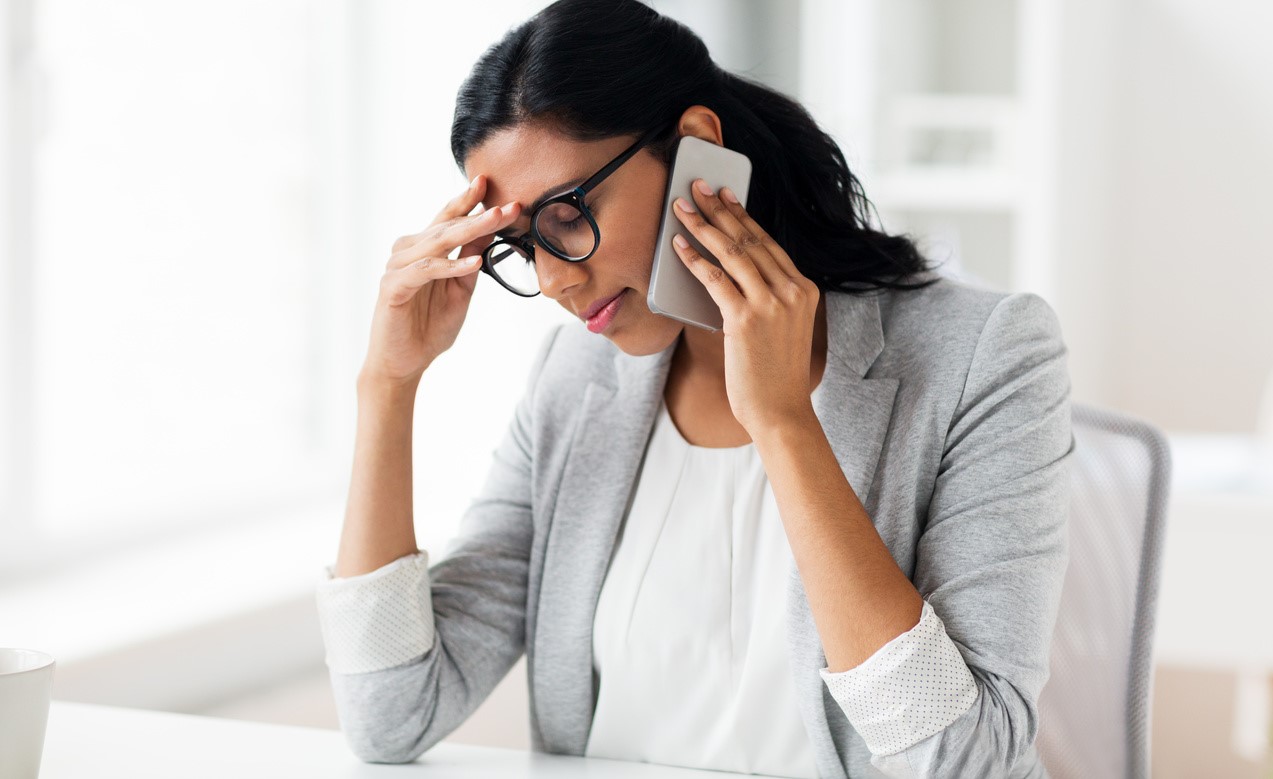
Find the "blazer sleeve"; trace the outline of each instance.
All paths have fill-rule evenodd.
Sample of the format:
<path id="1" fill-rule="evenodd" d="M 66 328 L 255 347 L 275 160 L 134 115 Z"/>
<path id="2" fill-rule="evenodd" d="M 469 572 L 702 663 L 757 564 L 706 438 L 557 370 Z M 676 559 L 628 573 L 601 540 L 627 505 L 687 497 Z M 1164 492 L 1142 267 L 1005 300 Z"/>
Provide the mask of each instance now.
<path id="1" fill-rule="evenodd" d="M 872 763 L 888 775 L 933 777 L 952 776 L 999 777 L 1019 774 L 1025 766 L 1013 766 L 1031 748 L 1039 728 L 1037 700 L 1048 675 L 1051 635 L 1056 621 L 1068 552 L 1069 464 L 1073 451 L 1067 352 L 1054 311 L 1037 294 L 1019 293 L 1003 297 L 987 319 L 973 354 L 962 394 L 952 418 L 917 553 L 914 585 L 935 611 L 970 672 L 977 689 L 967 709 L 943 729 L 891 755 L 873 754 Z"/>
<path id="2" fill-rule="evenodd" d="M 524 652 L 527 586 L 532 535 L 532 416 L 537 382 L 561 325 L 544 337 L 507 430 L 496 448 L 483 486 L 461 519 L 459 530 L 441 559 L 426 569 L 427 554 L 410 555 L 362 577 L 319 583 L 318 603 L 328 654 L 329 672 L 341 727 L 353 752 L 366 763 L 410 763 L 457 728 L 481 704 Z"/>

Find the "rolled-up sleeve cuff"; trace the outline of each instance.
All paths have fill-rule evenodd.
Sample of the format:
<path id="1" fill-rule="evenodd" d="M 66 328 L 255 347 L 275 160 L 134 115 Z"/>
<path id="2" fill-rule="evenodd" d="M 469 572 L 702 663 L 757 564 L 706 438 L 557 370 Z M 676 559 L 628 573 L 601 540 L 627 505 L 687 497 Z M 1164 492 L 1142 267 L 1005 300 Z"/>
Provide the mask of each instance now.
<path id="1" fill-rule="evenodd" d="M 857 667 L 836 674 L 823 667 L 820 674 L 851 724 L 874 755 L 887 755 L 899 752 L 945 729 L 975 704 L 978 687 L 961 654 L 946 632 L 943 623 L 925 599 L 919 622 L 910 630 L 894 638 Z"/>
<path id="2" fill-rule="evenodd" d="M 365 673 L 398 666 L 424 654 L 432 648 L 435 637 L 427 552 L 420 550 L 389 563 L 375 570 L 358 576 L 339 578 L 334 575 L 334 566 L 324 566 L 324 578 L 318 582 L 316 592 L 319 621 L 326 652 L 325 663 L 331 671 L 344 674 Z"/>

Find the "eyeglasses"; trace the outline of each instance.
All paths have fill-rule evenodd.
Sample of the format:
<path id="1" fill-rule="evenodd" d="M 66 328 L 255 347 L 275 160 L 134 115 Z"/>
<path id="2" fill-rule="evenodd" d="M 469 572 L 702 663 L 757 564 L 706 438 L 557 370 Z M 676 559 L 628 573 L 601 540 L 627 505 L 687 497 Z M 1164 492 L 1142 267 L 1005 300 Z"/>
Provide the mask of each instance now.
<path id="1" fill-rule="evenodd" d="M 575 189 L 552 197 L 542 203 L 532 212 L 530 234 L 510 238 L 498 237 L 482 253 L 483 262 L 482 269 L 508 290 L 520 296 L 531 297 L 541 294 L 534 264 L 534 252 L 538 245 L 556 257 L 571 262 L 583 262 L 594 254 L 600 242 L 599 228 L 584 199 L 586 195 L 630 158 L 659 135 L 664 127 L 656 127 L 649 131 Z"/>

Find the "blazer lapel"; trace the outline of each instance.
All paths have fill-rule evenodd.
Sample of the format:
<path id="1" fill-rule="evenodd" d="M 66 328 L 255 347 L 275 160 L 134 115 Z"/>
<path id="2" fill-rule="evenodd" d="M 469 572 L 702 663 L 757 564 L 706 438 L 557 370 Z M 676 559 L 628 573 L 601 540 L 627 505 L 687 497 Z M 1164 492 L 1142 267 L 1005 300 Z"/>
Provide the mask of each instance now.
<path id="1" fill-rule="evenodd" d="M 883 349 L 884 343 L 878 299 L 874 296 L 857 297 L 842 293 L 827 295 L 828 351 L 827 367 L 814 398 L 814 408 L 834 452 L 854 491 L 865 506 L 868 502 L 878 460 L 886 435 L 899 382 L 892 378 L 864 378 Z"/>
<path id="2" fill-rule="evenodd" d="M 595 609 L 623 518 L 626 514 L 660 405 L 676 342 L 661 352 L 636 358 L 619 351 L 614 357 L 616 386 L 598 380 L 590 383 L 584 394 L 547 541 L 537 619 L 535 671 L 530 680 L 540 733 L 547 751 L 583 755 L 594 710 L 592 631 Z"/>
<path id="3" fill-rule="evenodd" d="M 899 382 L 891 378 L 864 378 L 867 372 L 885 346 L 877 297 L 832 293 L 826 295 L 829 359 L 814 399 L 814 408 L 832 449 L 855 494 L 872 515 L 871 487 L 888 427 Z M 788 639 L 798 703 L 815 750 L 820 774 L 825 777 L 846 777 L 842 759 L 831 759 L 838 754 L 828 719 L 828 710 L 840 711 L 818 673 L 827 663 L 798 571 L 793 563 L 788 582 Z"/>

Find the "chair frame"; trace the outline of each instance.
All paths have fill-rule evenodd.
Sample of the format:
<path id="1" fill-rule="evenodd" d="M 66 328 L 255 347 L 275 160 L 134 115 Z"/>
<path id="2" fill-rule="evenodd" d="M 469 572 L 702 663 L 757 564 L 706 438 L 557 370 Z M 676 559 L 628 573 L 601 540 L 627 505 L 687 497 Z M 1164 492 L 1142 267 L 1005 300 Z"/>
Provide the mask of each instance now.
<path id="1" fill-rule="evenodd" d="M 1171 472 L 1171 456 L 1168 441 L 1161 431 L 1147 422 L 1133 416 L 1080 403 L 1072 403 L 1072 426 L 1080 426 L 1127 435 L 1143 443 L 1150 464 L 1144 520 L 1144 531 L 1141 545 L 1130 649 L 1126 713 L 1127 731 L 1127 776 L 1137 779 L 1149 779 L 1150 761 L 1153 676 L 1152 657 Z"/>

